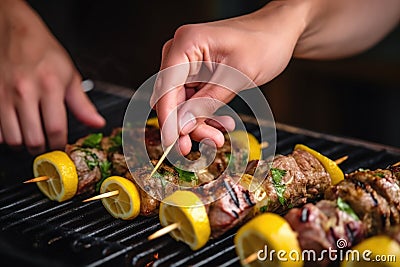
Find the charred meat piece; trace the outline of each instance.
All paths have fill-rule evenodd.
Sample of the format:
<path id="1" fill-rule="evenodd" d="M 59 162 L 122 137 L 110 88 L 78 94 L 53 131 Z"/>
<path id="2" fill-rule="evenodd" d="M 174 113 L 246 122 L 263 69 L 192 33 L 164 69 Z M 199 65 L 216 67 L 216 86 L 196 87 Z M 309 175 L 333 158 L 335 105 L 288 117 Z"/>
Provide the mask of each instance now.
<path id="1" fill-rule="evenodd" d="M 303 150 L 294 150 L 292 155 L 301 171 L 305 176 L 307 180 L 306 186 L 307 196 L 313 199 L 317 199 L 322 197 L 324 192 L 331 184 L 331 180 L 326 176 L 329 176 L 326 171 L 320 162 L 313 156 L 309 153 Z"/>
<path id="2" fill-rule="evenodd" d="M 211 236 L 215 238 L 221 235 L 230 229 L 244 222 L 246 217 L 250 212 L 255 204 L 254 196 L 245 188 L 237 182 L 241 177 L 232 177 L 225 174 L 213 181 L 201 187 L 196 187 L 193 191 L 201 198 L 203 203 L 207 203 L 206 207 L 212 231 Z"/>
<path id="3" fill-rule="evenodd" d="M 389 228 L 399 218 L 398 199 L 394 199 L 399 193 L 397 184 L 393 182 L 391 186 L 387 184 L 395 181 L 390 177 L 392 173 L 381 170 L 377 170 L 375 171 L 358 171 L 351 174 L 347 175 L 345 179 L 335 186 L 330 187 L 325 193 L 325 197 L 328 199 L 336 199 L 340 197 L 349 204 L 358 216 L 366 225 L 368 235 L 372 235 L 380 233 Z M 379 181 L 374 178 L 380 179 Z"/>
<path id="4" fill-rule="evenodd" d="M 298 233 L 298 240 L 302 250 L 310 250 L 315 251 L 317 256 L 322 255 L 322 250 L 337 249 L 347 249 L 361 241 L 365 236 L 364 223 L 338 208 L 336 201 L 321 200 L 316 205 L 309 203 L 300 208 L 291 209 L 286 215 L 285 218 L 288 222 L 294 231 Z M 330 262 L 327 256 L 323 261 L 313 262 L 315 261 L 309 261 L 305 262 L 305 266 L 328 266 Z M 337 240 L 340 239 L 345 240 L 347 247 L 337 247 Z"/>
<path id="5" fill-rule="evenodd" d="M 255 213 L 264 212 L 274 212 L 279 214 L 283 214 L 291 207 L 296 207 L 304 204 L 310 201 L 316 200 L 322 196 L 324 191 L 328 188 L 331 182 L 330 176 L 325 170 L 319 161 L 306 151 L 295 150 L 292 154 L 285 156 L 280 155 L 274 158 L 272 163 L 261 161 L 256 164 L 252 161 L 249 165 L 247 172 L 256 176 L 254 177 L 266 177 L 262 184 L 260 189 L 255 192 L 257 201 Z M 259 167 L 255 174 L 255 167 Z"/>
<path id="6" fill-rule="evenodd" d="M 93 193 L 95 190 L 95 185 L 102 177 L 102 168 L 108 164 L 107 158 L 105 153 L 101 150 L 96 148 L 86 148 L 75 145 L 66 145 L 65 151 L 69 156 L 75 164 L 78 176 L 78 188 L 76 194 L 80 194 L 84 192 L 88 192 Z"/>
<path id="7" fill-rule="evenodd" d="M 139 186 L 137 186 L 137 188 L 139 192 L 141 202 L 140 203 L 140 214 L 146 216 L 148 216 L 157 213 L 160 203 L 158 200 L 152 197 L 145 191 Z M 131 181 L 136 185 L 137 185 L 130 172 L 127 172 L 124 177 Z"/>

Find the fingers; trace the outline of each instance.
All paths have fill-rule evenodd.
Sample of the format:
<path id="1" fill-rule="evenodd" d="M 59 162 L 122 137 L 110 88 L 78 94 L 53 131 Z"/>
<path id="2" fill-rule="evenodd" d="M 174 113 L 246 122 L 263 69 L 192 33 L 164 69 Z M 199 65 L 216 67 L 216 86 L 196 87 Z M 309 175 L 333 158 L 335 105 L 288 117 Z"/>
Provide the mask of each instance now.
<path id="1" fill-rule="evenodd" d="M 226 132 L 233 131 L 235 128 L 235 122 L 233 118 L 229 116 L 216 116 L 214 117 L 206 120 L 205 123 L 221 131 L 222 132 Z"/>
<path id="2" fill-rule="evenodd" d="M 17 147 L 22 145 L 23 139 L 18 121 L 18 117 L 15 109 L 11 101 L 3 101 L 0 106 L 0 115 L 1 129 L 3 136 L 4 142 L 13 147 Z"/>
<path id="3" fill-rule="evenodd" d="M 189 66 L 185 64 L 178 65 L 176 64 L 188 62 L 188 60 L 184 55 L 176 53 L 173 46 L 173 42 L 164 49 L 162 65 L 162 70 L 157 77 L 156 87 L 155 87 L 151 98 L 151 102 L 156 103 L 156 108 L 163 136 L 163 145 L 168 146 L 177 140 L 178 136 L 178 132 L 177 105 L 185 100 L 185 92 L 184 85 L 189 72 Z M 168 68 L 171 66 L 175 66 L 172 68 Z"/>
<path id="4" fill-rule="evenodd" d="M 97 128 L 101 128 L 105 125 L 105 121 L 103 117 L 98 113 L 95 107 L 91 102 L 87 96 L 83 91 L 81 87 L 80 80 L 80 76 L 76 75 L 66 93 L 65 99 L 67 104 L 71 111 L 78 120 L 87 125 L 91 127 Z"/>
<path id="5" fill-rule="evenodd" d="M 48 84 L 44 85 L 53 92 L 42 98 L 40 104 L 40 108 L 43 120 L 43 124 L 45 129 L 49 147 L 52 149 L 56 149 L 63 148 L 67 142 L 67 118 L 66 109 L 64 103 L 64 98 L 62 85 L 54 81 L 48 81 Z"/>
<path id="6" fill-rule="evenodd" d="M 190 153 L 192 145 L 192 143 L 190 137 L 187 135 L 183 135 L 179 137 L 178 144 L 178 148 L 180 152 L 182 155 L 186 155 Z"/>
<path id="7" fill-rule="evenodd" d="M 45 140 L 43 132 L 42 127 L 39 109 L 39 105 L 38 100 L 34 92 L 35 84 L 29 84 L 25 86 L 30 86 L 33 88 L 26 90 L 26 95 L 18 99 L 16 103 L 16 109 L 18 116 L 24 143 L 26 147 L 31 154 L 38 154 L 44 152 L 45 148 Z"/>
<path id="8" fill-rule="evenodd" d="M 222 147 L 224 143 L 224 135 L 217 129 L 204 123 L 198 125 L 194 131 L 190 134 L 190 137 L 194 140 L 199 142 L 205 139 L 209 139 L 213 141 L 217 147 Z"/>

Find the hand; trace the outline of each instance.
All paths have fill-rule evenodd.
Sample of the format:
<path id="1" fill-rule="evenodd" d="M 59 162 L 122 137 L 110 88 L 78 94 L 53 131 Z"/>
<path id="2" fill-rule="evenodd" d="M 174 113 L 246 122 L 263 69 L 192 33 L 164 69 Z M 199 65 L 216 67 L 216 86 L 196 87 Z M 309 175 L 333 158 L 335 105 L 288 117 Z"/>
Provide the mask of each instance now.
<path id="1" fill-rule="evenodd" d="M 80 75 L 75 68 L 68 54 L 51 34 L 38 16 L 21 0 L 3 0 L 0 4 L 0 37 L 2 41 L 0 49 L 0 143 L 6 143 L 11 146 L 17 146 L 25 145 L 32 154 L 42 153 L 46 147 L 46 138 L 51 149 L 63 148 L 67 141 L 67 132 L 66 103 L 72 112 L 81 122 L 93 127 L 102 127 L 105 123 L 104 119 L 98 114 L 94 106 L 82 90 Z"/>
<path id="2" fill-rule="evenodd" d="M 207 62 L 214 62 L 224 64 L 239 70 L 257 85 L 266 83 L 282 72 L 287 65 L 292 56 L 297 40 L 304 29 L 304 24 L 298 22 L 303 8 L 294 8 L 285 6 L 279 2 L 272 2 L 260 10 L 247 16 L 209 23 L 182 26 L 176 32 L 173 39 L 169 40 L 163 47 L 161 68 L 162 72 L 153 93 L 151 104 L 155 104 L 160 124 L 163 131 L 164 145 L 168 145 L 174 142 L 179 134 L 179 149 L 184 155 L 190 152 L 191 146 L 191 139 L 198 141 L 208 137 L 219 147 L 223 145 L 224 137 L 220 130 L 224 125 L 228 130 L 233 127 L 232 122 L 225 118 L 218 118 L 214 120 L 199 119 L 199 116 L 212 114 L 220 105 L 216 103 L 226 103 L 233 99 L 237 92 L 249 88 L 243 84 L 228 89 L 209 83 L 190 83 L 192 76 L 198 74 L 201 68 L 195 64 L 187 64 L 182 67 L 167 69 L 178 64 L 204 61 L 206 67 L 217 76 L 224 76 L 218 74 L 218 69 L 214 69 L 211 65 L 207 66 Z M 177 106 L 189 99 L 193 100 L 199 98 L 215 99 L 215 101 L 204 102 L 204 105 L 184 105 L 176 115 L 171 116 L 176 110 Z"/>

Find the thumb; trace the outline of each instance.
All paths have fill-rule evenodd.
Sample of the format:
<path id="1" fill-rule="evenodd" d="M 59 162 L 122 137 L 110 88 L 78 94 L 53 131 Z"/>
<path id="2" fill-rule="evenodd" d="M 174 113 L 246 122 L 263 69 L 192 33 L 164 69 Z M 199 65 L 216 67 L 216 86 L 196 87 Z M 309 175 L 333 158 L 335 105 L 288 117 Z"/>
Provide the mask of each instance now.
<path id="1" fill-rule="evenodd" d="M 86 125 L 90 127 L 99 128 L 103 127 L 105 124 L 105 120 L 97 111 L 94 105 L 83 91 L 81 84 L 81 80 L 77 74 L 74 78 L 71 84 L 66 93 L 66 101 L 67 105 L 76 118 L 80 121 Z"/>

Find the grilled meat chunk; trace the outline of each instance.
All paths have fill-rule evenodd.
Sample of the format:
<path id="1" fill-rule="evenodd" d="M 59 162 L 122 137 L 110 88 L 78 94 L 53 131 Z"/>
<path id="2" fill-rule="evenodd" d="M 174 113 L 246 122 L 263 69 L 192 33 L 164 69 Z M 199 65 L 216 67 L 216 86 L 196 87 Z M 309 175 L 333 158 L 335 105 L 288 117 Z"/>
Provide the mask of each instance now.
<path id="1" fill-rule="evenodd" d="M 302 250 L 311 250 L 316 252 L 317 257 L 321 254 L 323 250 L 334 249 L 341 249 L 345 250 L 361 241 L 365 236 L 364 224 L 347 213 L 339 209 L 335 201 L 321 200 L 316 205 L 309 203 L 300 208 L 291 209 L 286 215 L 285 218 L 288 222 L 294 231 L 298 233 L 298 240 Z M 306 261 L 304 266 L 327 266 L 330 262 L 327 256 L 323 261 Z M 342 239 L 346 241 L 346 247 L 337 247 L 337 240 Z"/>
<path id="2" fill-rule="evenodd" d="M 140 203 L 140 214 L 145 216 L 149 216 L 159 211 L 158 210 L 160 203 L 159 201 L 151 196 L 139 186 L 137 186 L 137 188 L 139 192 L 141 202 Z M 125 173 L 125 178 L 129 179 L 131 181 L 136 185 L 137 185 L 136 181 L 133 178 L 130 172 Z"/>
<path id="3" fill-rule="evenodd" d="M 230 229 L 244 222 L 246 217 L 250 212 L 255 204 L 254 196 L 245 188 L 237 182 L 241 177 L 230 176 L 224 173 L 221 177 L 203 186 L 193 188 L 192 190 L 199 196 L 203 203 L 205 203 L 209 219 L 212 232 L 210 236 L 214 238 L 221 235 Z"/>
<path id="4" fill-rule="evenodd" d="M 387 170 L 378 170 L 372 171 L 357 171 L 351 174 L 347 175 L 345 179 L 335 186 L 330 187 L 325 193 L 326 199 L 336 199 L 340 197 L 350 205 L 358 216 L 366 225 L 368 235 L 372 235 L 380 233 L 388 229 L 392 225 L 398 223 L 399 217 L 399 187 L 395 181 L 391 172 Z"/>
<path id="5" fill-rule="evenodd" d="M 327 177 L 328 175 L 325 169 L 319 161 L 313 156 L 309 153 L 303 150 L 297 150 L 293 151 L 292 155 L 301 171 L 305 176 L 307 180 L 306 187 L 307 197 L 313 199 L 318 199 L 322 197 L 324 192 L 331 184 L 331 179 Z"/>
<path id="6" fill-rule="evenodd" d="M 75 145 L 66 145 L 65 151 L 69 156 L 75 164 L 78 176 L 78 185 L 77 194 L 80 194 L 84 192 L 88 192 L 93 193 L 95 189 L 95 185 L 102 177 L 100 166 L 108 161 L 105 152 L 99 149 L 93 148 L 83 148 L 79 146 Z"/>
<path id="7" fill-rule="evenodd" d="M 286 156 L 279 155 L 275 157 L 272 163 L 259 161 L 256 166 L 255 162 L 250 162 L 247 173 L 256 175 L 254 177 L 266 177 L 261 186 L 255 193 L 257 202 L 255 212 L 274 212 L 279 214 L 283 214 L 291 207 L 296 207 L 304 204 L 310 201 L 316 200 L 322 196 L 324 191 L 328 188 L 331 182 L 331 178 L 318 160 L 306 151 L 296 150 L 291 154 Z M 258 170 L 254 173 L 257 166 Z"/>

